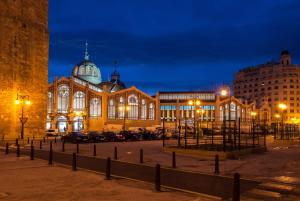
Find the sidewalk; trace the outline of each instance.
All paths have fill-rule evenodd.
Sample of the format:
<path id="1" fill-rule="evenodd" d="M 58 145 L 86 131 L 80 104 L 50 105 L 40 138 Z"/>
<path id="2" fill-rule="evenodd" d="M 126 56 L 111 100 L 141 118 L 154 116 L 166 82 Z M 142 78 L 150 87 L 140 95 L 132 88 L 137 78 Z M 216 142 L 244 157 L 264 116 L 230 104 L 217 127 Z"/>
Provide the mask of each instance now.
<path id="1" fill-rule="evenodd" d="M 114 201 L 118 200 L 127 201 L 179 201 L 208 201 L 211 199 L 205 198 L 201 198 L 195 195 L 169 190 L 165 190 L 162 192 L 155 192 L 153 189 L 153 185 L 145 183 L 126 180 L 124 179 L 115 179 L 108 181 L 104 179 L 104 175 L 100 175 L 92 172 L 88 172 L 84 170 L 72 171 L 71 168 L 59 166 L 58 165 L 48 166 L 47 161 L 37 159 L 33 161 L 30 161 L 28 156 L 24 156 L 17 158 L 14 154 L 6 155 L 0 154 L 0 200 L 19 201 L 19 200 L 34 201 L 46 201 L 50 200 L 65 201 L 80 201 L 78 200 L 91 201 L 97 200 Z"/>

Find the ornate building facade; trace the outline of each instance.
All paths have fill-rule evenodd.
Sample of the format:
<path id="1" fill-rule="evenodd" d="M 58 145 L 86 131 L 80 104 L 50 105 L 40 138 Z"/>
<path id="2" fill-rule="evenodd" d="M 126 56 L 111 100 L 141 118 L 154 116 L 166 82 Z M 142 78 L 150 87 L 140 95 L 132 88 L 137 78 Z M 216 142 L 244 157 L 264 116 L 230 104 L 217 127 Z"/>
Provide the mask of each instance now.
<path id="1" fill-rule="evenodd" d="M 110 130 L 117 131 L 123 129 L 134 129 L 134 127 L 152 127 L 159 124 L 158 107 L 159 102 L 154 98 L 134 87 L 126 88 L 124 83 L 120 79 L 120 74 L 115 70 L 111 75 L 110 81 L 102 81 L 100 70 L 90 59 L 86 48 L 84 60 L 78 64 L 73 69 L 72 74 L 69 78 L 63 77 L 59 79 L 55 78 L 53 83 L 48 86 L 48 104 L 47 129 L 57 129 L 58 132 L 81 131 L 101 131 Z"/>
<path id="2" fill-rule="evenodd" d="M 255 101 L 258 107 L 264 112 L 268 111 L 270 120 L 273 122 L 278 121 L 277 117 L 281 116 L 285 122 L 296 122 L 300 121 L 300 68 L 298 65 L 292 64 L 292 60 L 289 52 L 285 50 L 281 53 L 280 62 L 273 61 L 263 64 L 243 69 L 236 73 L 234 83 L 234 96 L 250 101 Z M 286 109 L 283 111 L 279 108 L 279 104 L 286 104 Z"/>
<path id="3" fill-rule="evenodd" d="M 0 108 L 1 112 L 0 119 L 0 138 L 15 138 L 20 137 L 22 128 L 21 119 L 24 124 L 24 137 L 40 136 L 44 135 L 47 112 L 46 110 L 47 106 L 48 66 L 48 48 L 49 44 L 48 29 L 48 0 L 13 0 L 0 0 L 0 78 L 1 82 L 0 89 L 0 99 L 1 97 Z M 32 104 L 24 104 L 23 97 L 26 99 L 26 103 Z"/>

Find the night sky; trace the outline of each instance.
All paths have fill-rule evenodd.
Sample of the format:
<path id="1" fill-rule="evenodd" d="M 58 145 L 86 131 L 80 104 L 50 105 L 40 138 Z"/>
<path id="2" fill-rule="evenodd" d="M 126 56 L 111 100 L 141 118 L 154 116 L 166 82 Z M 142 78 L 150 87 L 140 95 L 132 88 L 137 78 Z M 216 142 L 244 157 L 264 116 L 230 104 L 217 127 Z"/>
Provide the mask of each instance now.
<path id="1" fill-rule="evenodd" d="M 143 90 L 152 94 L 157 91 L 184 90 L 203 90 L 212 89 L 224 83 L 231 84 L 234 74 L 238 69 L 279 59 L 281 50 L 288 49 L 292 55 L 292 62 L 300 65 L 300 0 L 261 0 L 237 1 L 225 0 L 213 1 L 191 0 L 153 0 L 149 1 L 137 0 L 49 0 L 49 23 L 50 41 L 49 82 L 53 80 L 54 76 L 70 76 L 72 68 L 83 59 L 86 39 L 88 41 L 90 58 L 101 70 L 103 80 L 107 80 L 109 75 L 113 69 L 113 64 L 115 60 L 119 62 L 117 69 L 121 74 L 121 79 L 129 86 L 134 85 Z"/>

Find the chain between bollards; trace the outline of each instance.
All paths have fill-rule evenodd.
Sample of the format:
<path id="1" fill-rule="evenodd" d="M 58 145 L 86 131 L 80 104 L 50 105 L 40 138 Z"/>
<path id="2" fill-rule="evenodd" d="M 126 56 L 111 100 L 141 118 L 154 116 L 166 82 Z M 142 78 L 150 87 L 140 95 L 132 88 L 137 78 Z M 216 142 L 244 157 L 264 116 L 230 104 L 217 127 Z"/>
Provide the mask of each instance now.
<path id="1" fill-rule="evenodd" d="M 106 171 L 106 179 L 109 180 L 111 179 L 111 158 L 109 157 L 107 158 Z"/>

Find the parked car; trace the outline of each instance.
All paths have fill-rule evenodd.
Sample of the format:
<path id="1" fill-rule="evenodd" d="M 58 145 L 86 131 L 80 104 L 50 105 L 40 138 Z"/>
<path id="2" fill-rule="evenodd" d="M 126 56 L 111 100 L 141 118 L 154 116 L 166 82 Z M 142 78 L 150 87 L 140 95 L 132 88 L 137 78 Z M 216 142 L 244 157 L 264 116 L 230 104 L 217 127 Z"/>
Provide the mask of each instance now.
<path id="1" fill-rule="evenodd" d="M 90 133 L 89 131 L 87 135 L 88 137 L 90 142 L 101 142 L 105 141 L 105 136 L 99 132 L 95 131 L 90 131 Z"/>
<path id="2" fill-rule="evenodd" d="M 57 130 L 58 129 L 49 129 L 47 130 L 46 131 L 46 136 L 49 137 L 54 137 L 59 136 L 59 134 Z"/>
<path id="3" fill-rule="evenodd" d="M 139 133 L 138 133 L 141 137 L 143 140 L 153 140 L 158 138 L 156 134 L 155 136 L 155 133 L 151 131 L 147 130 L 143 128 L 139 128 Z"/>
<path id="4" fill-rule="evenodd" d="M 117 141 L 117 138 L 116 133 L 109 131 L 105 132 L 102 133 L 102 134 L 104 137 L 105 141 L 109 141 L 107 142 L 112 141 Z"/>
<path id="5" fill-rule="evenodd" d="M 132 131 L 122 131 L 118 134 L 121 135 L 125 138 L 125 140 L 129 141 L 133 141 L 140 140 L 141 136 L 139 133 Z"/>
<path id="6" fill-rule="evenodd" d="M 62 140 L 66 142 L 78 143 L 81 142 L 88 142 L 89 140 L 89 139 L 87 135 L 82 133 L 83 132 L 71 132 L 64 136 L 62 136 Z"/>

